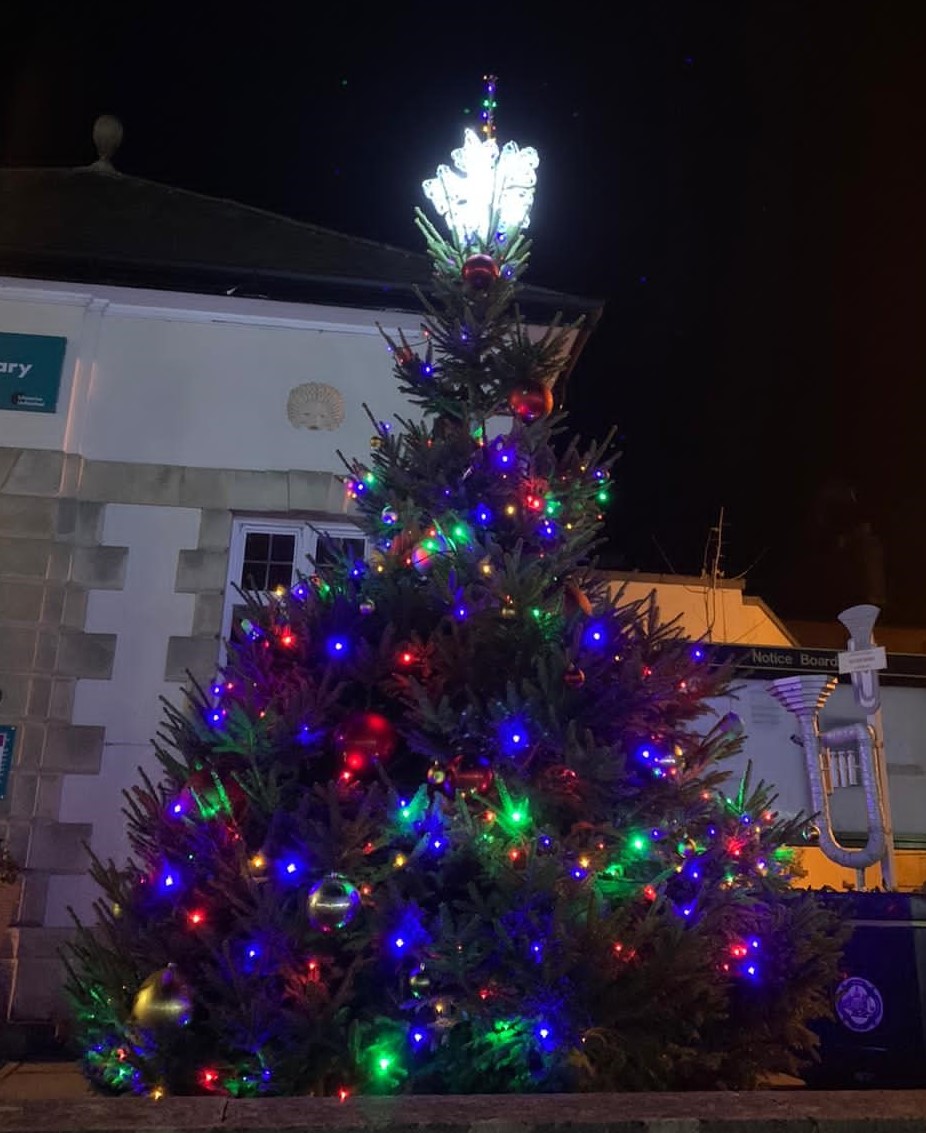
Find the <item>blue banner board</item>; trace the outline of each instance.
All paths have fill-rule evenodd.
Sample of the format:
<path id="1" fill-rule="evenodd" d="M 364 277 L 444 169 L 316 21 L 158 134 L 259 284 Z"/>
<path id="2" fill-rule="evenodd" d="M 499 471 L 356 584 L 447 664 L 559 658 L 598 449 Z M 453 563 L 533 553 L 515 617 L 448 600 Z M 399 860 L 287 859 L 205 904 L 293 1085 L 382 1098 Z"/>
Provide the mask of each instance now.
<path id="1" fill-rule="evenodd" d="M 0 800 L 6 797 L 13 758 L 13 753 L 16 731 L 16 726 L 0 726 Z"/>
<path id="2" fill-rule="evenodd" d="M 56 410 L 67 339 L 63 337 L 0 332 L 0 410 L 52 413 Z"/>

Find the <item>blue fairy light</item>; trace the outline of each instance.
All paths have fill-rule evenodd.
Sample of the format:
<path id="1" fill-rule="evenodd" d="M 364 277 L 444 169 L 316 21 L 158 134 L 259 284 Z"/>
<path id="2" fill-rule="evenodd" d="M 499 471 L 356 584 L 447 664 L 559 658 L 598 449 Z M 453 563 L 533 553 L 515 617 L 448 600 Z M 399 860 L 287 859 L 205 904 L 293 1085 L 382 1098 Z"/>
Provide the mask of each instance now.
<path id="1" fill-rule="evenodd" d="M 304 862 L 295 854 L 288 854 L 281 857 L 277 863 L 277 872 L 282 883 L 288 886 L 298 885 L 303 879 L 305 868 Z"/>
<path id="2" fill-rule="evenodd" d="M 592 622 L 585 629 L 583 636 L 583 645 L 589 649 L 602 649 L 607 643 L 607 636 L 605 626 L 600 622 Z"/>
<path id="3" fill-rule="evenodd" d="M 544 1051 L 549 1051 L 555 1048 L 555 1043 L 554 1032 L 548 1023 L 544 1021 L 539 1021 L 534 1030 L 534 1034 L 539 1044 Z"/>
<path id="4" fill-rule="evenodd" d="M 493 515 L 491 510 L 486 504 L 480 503 L 475 506 L 473 514 L 475 522 L 482 526 L 486 526 L 492 522 Z"/>
<path id="5" fill-rule="evenodd" d="M 523 719 L 515 717 L 504 720 L 498 727 L 498 737 L 500 746 L 504 755 L 513 756 L 519 754 L 527 749 L 529 745 L 529 735 Z"/>
<path id="6" fill-rule="evenodd" d="M 427 1033 L 419 1027 L 413 1027 L 409 1033 L 409 1041 L 414 1049 L 419 1049 L 427 1041 Z"/>
<path id="7" fill-rule="evenodd" d="M 309 587 L 305 581 L 300 580 L 292 587 L 291 592 L 292 596 L 299 601 L 305 601 L 309 594 Z"/>
<path id="8" fill-rule="evenodd" d="M 469 615 L 468 607 L 463 603 L 458 603 L 454 610 L 454 617 L 456 620 L 461 622 L 466 620 Z"/>
<path id="9" fill-rule="evenodd" d="M 340 659 L 346 656 L 349 651 L 349 641 L 344 635 L 336 635 L 328 638 L 326 646 L 329 656 L 335 659 Z"/>

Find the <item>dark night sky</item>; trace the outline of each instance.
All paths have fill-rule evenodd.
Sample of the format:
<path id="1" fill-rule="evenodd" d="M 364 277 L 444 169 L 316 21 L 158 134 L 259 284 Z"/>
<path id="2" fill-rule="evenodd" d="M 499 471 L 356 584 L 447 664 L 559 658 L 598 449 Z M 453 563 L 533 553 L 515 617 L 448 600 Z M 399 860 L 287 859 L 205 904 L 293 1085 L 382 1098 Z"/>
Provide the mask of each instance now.
<path id="1" fill-rule="evenodd" d="M 230 4 L 22 5 L 1 17 L 0 164 L 77 165 L 92 159 L 88 133 L 95 114 L 109 110 L 123 118 L 128 133 L 117 162 L 122 171 L 259 206 L 374 239 L 415 247 L 411 216 L 421 182 L 457 143 L 487 68 L 501 75 L 499 132 L 541 152 L 540 187 L 533 216 L 534 282 L 607 299 L 606 315 L 572 381 L 569 400 L 577 429 L 595 434 L 606 420 L 619 424 L 624 452 L 610 524 L 613 562 L 648 570 L 699 571 L 708 529 L 726 506 L 726 574 L 748 571 L 749 587 L 787 613 L 832 617 L 844 603 L 868 597 L 838 539 L 867 519 L 885 544 L 888 622 L 926 622 L 921 374 L 926 373 L 926 4 L 919 0 L 674 3 L 640 0 L 609 5 L 607 23 L 590 4 L 560 5 L 555 19 L 543 18 L 541 5 L 332 5 L 341 17 L 308 3 L 252 5 L 242 19 Z"/>

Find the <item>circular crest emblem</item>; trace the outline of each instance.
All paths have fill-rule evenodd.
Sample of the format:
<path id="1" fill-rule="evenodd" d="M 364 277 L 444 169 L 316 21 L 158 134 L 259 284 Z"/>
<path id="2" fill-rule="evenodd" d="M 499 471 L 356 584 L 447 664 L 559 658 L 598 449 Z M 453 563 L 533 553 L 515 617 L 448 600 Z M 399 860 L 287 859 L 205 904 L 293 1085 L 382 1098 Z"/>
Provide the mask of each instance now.
<path id="1" fill-rule="evenodd" d="M 855 1032 L 868 1032 L 877 1027 L 882 1021 L 884 1010 L 883 999 L 876 986 L 869 981 L 859 977 L 852 977 L 843 981 L 836 990 L 835 1003 L 837 1016 L 844 1026 Z"/>

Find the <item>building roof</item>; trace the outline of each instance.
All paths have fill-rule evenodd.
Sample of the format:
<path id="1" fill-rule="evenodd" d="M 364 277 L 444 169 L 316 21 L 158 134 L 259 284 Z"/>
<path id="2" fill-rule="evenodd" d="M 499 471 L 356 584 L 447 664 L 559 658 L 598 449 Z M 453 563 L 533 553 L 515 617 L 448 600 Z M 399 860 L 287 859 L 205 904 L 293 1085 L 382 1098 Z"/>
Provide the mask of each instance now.
<path id="1" fill-rule="evenodd" d="M 82 169 L 32 168 L 0 169 L 0 274 L 20 277 L 63 280 L 384 309 L 420 310 L 415 288 L 429 289 L 431 266 L 426 256 L 333 231 L 245 205 L 117 173 L 106 159 Z M 526 285 L 519 298 L 526 317 L 550 317 L 559 310 L 568 318 L 599 310 L 601 303 Z"/>

